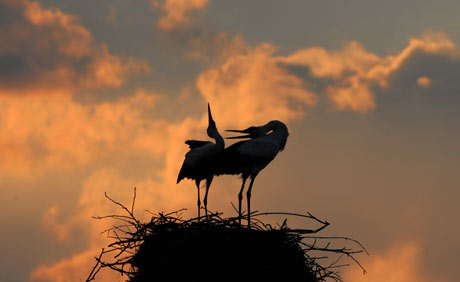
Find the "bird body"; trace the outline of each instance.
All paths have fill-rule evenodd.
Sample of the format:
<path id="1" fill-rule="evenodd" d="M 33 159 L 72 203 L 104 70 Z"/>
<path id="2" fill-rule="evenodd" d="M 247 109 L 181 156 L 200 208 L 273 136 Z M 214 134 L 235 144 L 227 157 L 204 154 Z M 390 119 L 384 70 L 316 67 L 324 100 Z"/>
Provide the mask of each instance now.
<path id="1" fill-rule="evenodd" d="M 177 178 L 177 183 L 178 183 L 185 178 L 194 180 L 197 188 L 198 198 L 197 204 L 198 206 L 198 218 L 200 218 L 200 209 L 201 205 L 200 194 L 200 184 L 202 180 L 206 180 L 206 192 L 203 201 L 206 214 L 207 216 L 207 200 L 208 192 L 214 176 L 213 168 L 218 157 L 224 149 L 225 145 L 224 140 L 218 131 L 215 123 L 212 117 L 209 103 L 208 106 L 208 115 L 209 123 L 207 131 L 208 136 L 215 139 L 216 143 L 208 141 L 190 140 L 184 142 L 189 145 L 190 151 L 186 153 L 184 161 Z"/>
<path id="2" fill-rule="evenodd" d="M 247 140 L 235 143 L 224 150 L 223 157 L 225 161 L 224 166 L 217 174 L 233 174 L 254 175 L 267 166 L 274 158 L 278 152 L 276 144 L 269 142 L 259 142 L 262 140 Z"/>
<path id="3" fill-rule="evenodd" d="M 241 207 L 242 195 L 247 178 L 250 177 L 251 181 L 247 193 L 248 219 L 248 227 L 250 224 L 250 201 L 252 188 L 254 180 L 261 170 L 265 168 L 277 155 L 285 147 L 289 133 L 286 125 L 280 121 L 275 120 L 269 122 L 263 126 L 253 127 L 243 130 L 227 130 L 232 132 L 247 133 L 247 135 L 232 137 L 228 139 L 250 138 L 251 139 L 238 142 L 225 149 L 220 155 L 220 160 L 215 163 L 219 166 L 215 169 L 215 175 L 230 174 L 241 174 L 243 181 L 241 189 L 238 195 L 239 203 L 239 217 L 241 222 Z"/>
<path id="4" fill-rule="evenodd" d="M 184 161 L 178 176 L 177 183 L 179 183 L 182 179 L 186 178 L 195 180 L 199 179 L 203 180 L 213 176 L 213 174 L 209 168 L 212 162 L 216 155 L 222 151 L 224 146 L 219 146 L 215 143 L 208 141 L 188 140 L 184 142 L 189 145 L 190 151 L 186 153 Z"/>

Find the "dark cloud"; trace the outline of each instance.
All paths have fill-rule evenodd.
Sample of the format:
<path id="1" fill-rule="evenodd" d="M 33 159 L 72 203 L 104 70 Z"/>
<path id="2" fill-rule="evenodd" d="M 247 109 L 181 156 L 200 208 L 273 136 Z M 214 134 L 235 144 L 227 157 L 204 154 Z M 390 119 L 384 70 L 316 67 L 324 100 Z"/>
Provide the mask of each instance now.
<path id="1" fill-rule="evenodd" d="M 458 57 L 447 56 L 440 54 L 432 54 L 424 52 L 416 52 L 404 62 L 404 64 L 389 77 L 389 83 L 392 88 L 403 89 L 409 91 L 424 92 L 422 91 L 436 92 L 442 95 L 450 95 L 459 96 L 460 82 L 458 75 L 460 72 L 460 58 Z M 416 85 L 417 79 L 424 76 L 428 77 L 432 81 L 427 89 L 422 89 Z M 437 99 L 441 97 L 436 94 Z"/>
<path id="2" fill-rule="evenodd" d="M 56 8 L 45 9 L 37 2 L 31 2 L 27 0 L 15 2 L 3 0 L 0 3 L 0 37 L 2 41 L 0 48 L 0 81 L 2 85 L 1 90 L 18 93 L 22 90 L 28 90 L 40 88 L 49 89 L 73 89 L 77 87 L 97 87 L 102 86 L 119 87 L 128 75 L 148 70 L 147 65 L 139 60 L 131 58 L 122 58 L 112 55 L 106 46 L 95 42 L 90 32 L 79 23 L 77 17 L 67 14 Z"/>
<path id="3" fill-rule="evenodd" d="M 306 86 L 309 90 L 319 94 L 323 93 L 328 87 L 337 83 L 337 81 L 332 78 L 328 77 L 318 77 L 313 74 L 311 68 L 307 66 L 292 64 L 279 63 L 280 67 L 285 69 L 291 73 L 305 81 Z"/>

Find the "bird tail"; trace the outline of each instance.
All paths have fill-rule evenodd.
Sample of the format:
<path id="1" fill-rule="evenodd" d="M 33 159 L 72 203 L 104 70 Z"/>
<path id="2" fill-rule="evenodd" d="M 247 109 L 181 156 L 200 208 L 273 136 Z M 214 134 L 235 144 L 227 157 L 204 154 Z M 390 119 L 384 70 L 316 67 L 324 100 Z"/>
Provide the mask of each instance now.
<path id="1" fill-rule="evenodd" d="M 176 184 L 178 184 L 181 180 L 185 178 L 181 173 L 181 171 L 178 176 Z"/>
<path id="2" fill-rule="evenodd" d="M 187 169 L 185 165 L 186 164 L 183 164 L 178 175 L 177 181 L 176 184 L 177 184 L 183 179 L 187 177 L 187 172 L 186 174 Z"/>

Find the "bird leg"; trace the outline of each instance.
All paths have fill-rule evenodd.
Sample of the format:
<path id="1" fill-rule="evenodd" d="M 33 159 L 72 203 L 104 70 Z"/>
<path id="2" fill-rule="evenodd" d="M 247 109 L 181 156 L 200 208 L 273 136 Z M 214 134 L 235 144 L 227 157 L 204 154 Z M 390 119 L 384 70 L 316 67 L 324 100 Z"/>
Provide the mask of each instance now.
<path id="1" fill-rule="evenodd" d="M 241 227 L 241 211 L 242 199 L 243 195 L 242 194 L 244 189 L 245 183 L 247 179 L 247 176 L 243 176 L 243 180 L 242 185 L 240 191 L 238 195 L 239 204 L 238 208 L 239 218 L 239 223 Z"/>
<path id="2" fill-rule="evenodd" d="M 207 202 L 208 193 L 211 183 L 213 179 L 213 177 L 211 177 L 206 180 L 206 190 L 203 202 L 204 204 L 206 219 L 208 219 L 208 215 Z"/>
<path id="3" fill-rule="evenodd" d="M 200 199 L 200 180 L 196 180 L 196 184 L 198 196 L 197 204 L 198 208 L 198 220 L 200 220 L 200 208 L 201 204 Z"/>
<path id="4" fill-rule="evenodd" d="M 253 185 L 255 177 L 251 177 L 251 179 L 249 187 L 247 191 L 247 202 L 248 218 L 248 228 L 250 228 L 250 219 L 251 213 L 250 204 L 251 192 Z"/>

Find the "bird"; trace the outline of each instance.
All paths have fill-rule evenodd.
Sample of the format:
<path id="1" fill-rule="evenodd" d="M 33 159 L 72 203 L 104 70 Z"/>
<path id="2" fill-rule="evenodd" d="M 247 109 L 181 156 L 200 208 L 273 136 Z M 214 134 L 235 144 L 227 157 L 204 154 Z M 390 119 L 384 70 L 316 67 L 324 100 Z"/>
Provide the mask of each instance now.
<path id="1" fill-rule="evenodd" d="M 248 221 L 248 226 L 250 229 L 250 219 L 251 211 L 250 204 L 251 194 L 255 178 L 277 155 L 281 151 L 285 148 L 289 134 L 287 126 L 282 122 L 278 120 L 273 120 L 262 126 L 252 126 L 243 130 L 225 130 L 229 132 L 246 133 L 246 135 L 228 137 L 225 139 L 235 139 L 250 138 L 247 140 L 240 141 L 226 148 L 219 156 L 219 161 L 216 162 L 215 175 L 221 175 L 226 174 L 237 175 L 241 174 L 242 178 L 242 185 L 238 197 L 238 205 L 239 223 L 241 226 L 241 207 L 246 180 L 250 177 L 250 183 L 246 195 L 247 199 Z"/>
<path id="2" fill-rule="evenodd" d="M 208 120 L 209 122 L 207 130 L 207 135 L 216 141 L 214 143 L 210 141 L 190 140 L 186 140 L 185 143 L 189 146 L 190 150 L 186 153 L 185 158 L 177 178 L 177 185 L 182 179 L 186 178 L 194 180 L 198 191 L 198 199 L 197 203 L 198 207 L 198 219 L 200 219 L 200 209 L 201 205 L 200 196 L 200 184 L 202 180 L 206 180 L 206 189 L 205 196 L 203 200 L 206 216 L 207 218 L 207 200 L 209 188 L 212 182 L 214 175 L 212 170 L 214 166 L 215 161 L 221 152 L 223 152 L 225 145 L 224 139 L 220 134 L 217 128 L 215 121 L 213 120 L 209 103 L 208 104 Z"/>

